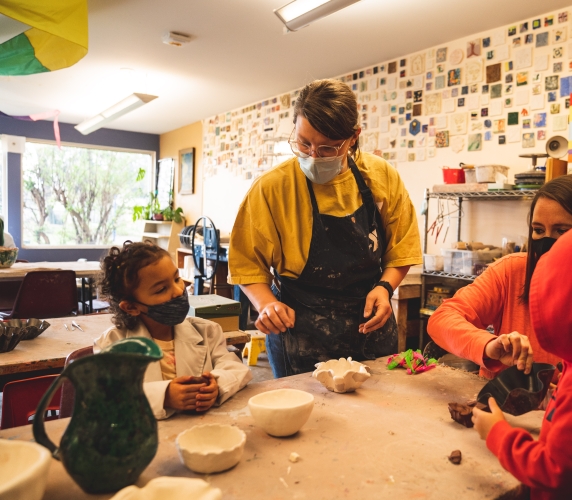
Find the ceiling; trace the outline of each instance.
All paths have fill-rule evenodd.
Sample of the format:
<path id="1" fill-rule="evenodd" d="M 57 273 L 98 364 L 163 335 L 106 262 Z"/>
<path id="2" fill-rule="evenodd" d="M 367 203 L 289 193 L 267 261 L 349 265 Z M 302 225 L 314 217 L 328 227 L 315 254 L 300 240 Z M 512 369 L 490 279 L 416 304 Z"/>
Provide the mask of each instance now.
<path id="1" fill-rule="evenodd" d="M 133 92 L 150 93 L 160 97 L 112 123 L 108 128 L 160 134 L 223 112 L 300 87 L 314 79 L 334 76 L 469 35 L 569 6 L 570 0 L 488 0 L 470 1 L 446 0 L 363 0 L 296 32 L 284 33 L 283 26 L 273 12 L 289 0 L 97 0 L 89 0 L 89 54 L 72 68 L 44 74 L 15 77 L 0 77 L 0 111 L 10 114 L 22 115 L 56 109 L 61 111 L 61 121 L 75 124 L 92 117 Z M 161 43 L 161 36 L 169 31 L 176 31 L 193 35 L 193 41 L 185 47 L 175 48 Z"/>

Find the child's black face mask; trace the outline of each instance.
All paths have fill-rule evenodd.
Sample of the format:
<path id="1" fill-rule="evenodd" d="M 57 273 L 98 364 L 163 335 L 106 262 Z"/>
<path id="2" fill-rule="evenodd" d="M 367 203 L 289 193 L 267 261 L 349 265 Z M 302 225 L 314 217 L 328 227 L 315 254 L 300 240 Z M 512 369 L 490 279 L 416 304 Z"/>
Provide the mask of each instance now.
<path id="1" fill-rule="evenodd" d="M 149 305 L 138 302 L 140 304 L 147 306 L 147 312 L 140 312 L 147 316 L 158 323 L 169 326 L 174 326 L 183 322 L 187 316 L 190 307 L 188 299 L 188 294 L 186 289 L 184 289 L 183 295 L 169 301 L 155 305 Z"/>

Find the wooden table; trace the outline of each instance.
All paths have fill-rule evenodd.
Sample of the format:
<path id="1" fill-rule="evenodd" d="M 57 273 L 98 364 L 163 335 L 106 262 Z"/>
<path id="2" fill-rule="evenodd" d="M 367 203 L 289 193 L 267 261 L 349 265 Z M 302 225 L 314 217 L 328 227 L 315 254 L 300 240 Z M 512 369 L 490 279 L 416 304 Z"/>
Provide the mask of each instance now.
<path id="1" fill-rule="evenodd" d="M 58 270 L 68 270 L 75 271 L 77 278 L 94 278 L 100 271 L 100 263 L 97 261 L 87 261 L 85 262 L 72 261 L 68 262 L 38 262 L 22 263 L 18 262 L 7 268 L 0 268 L 0 281 L 5 280 L 15 280 L 22 279 L 28 272 L 33 271 Z"/>
<path id="2" fill-rule="evenodd" d="M 46 319 L 50 324 L 49 328 L 37 338 L 29 341 L 21 341 L 12 351 L 5 353 L 0 353 L 0 376 L 10 374 L 29 372 L 58 368 L 63 368 L 67 355 L 77 349 L 94 345 L 93 341 L 98 337 L 108 328 L 112 326 L 111 314 L 98 314 L 86 316 Z M 250 341 L 250 335 L 242 331 L 225 332 L 227 345 L 242 345 Z M 64 323 L 71 329 L 71 323 L 74 319 L 84 331 L 74 330 L 65 330 Z"/>
<path id="3" fill-rule="evenodd" d="M 366 363 L 371 367 L 373 375 L 356 393 L 338 394 L 329 392 L 308 374 L 251 384 L 222 406 L 200 416 L 180 415 L 159 422 L 159 447 L 157 455 L 138 480 L 139 487 L 157 476 L 201 477 L 222 490 L 224 499 L 334 499 L 397 498 L 446 500 L 494 498 L 516 486 L 518 482 L 503 469 L 474 430 L 463 427 L 450 419 L 447 403 L 453 401 L 464 402 L 477 394 L 485 381 L 474 375 L 442 366 L 421 375 L 407 375 L 404 370 L 386 371 L 386 359 Z M 206 423 L 230 423 L 246 431 L 247 439 L 243 457 L 236 467 L 226 472 L 210 475 L 194 474 L 181 464 L 175 444 L 176 435 L 191 426 Z M 315 397 L 315 406 L 309 420 L 297 435 L 287 438 L 272 438 L 255 425 L 247 406 L 247 400 L 255 394 L 278 388 L 294 388 L 311 392 Z M 69 499 L 107 499 L 112 495 L 87 495 L 68 477 L 60 462 L 53 460 L 44 500 L 64 498 Z M 533 412 L 510 421 L 531 430 L 539 430 L 543 412 Z M 31 440 L 31 425 L 0 432 L 0 438 Z M 64 420 L 47 422 L 48 435 L 57 443 L 68 422 Z M 464 456 L 460 465 L 452 465 L 446 457 L 458 448 Z M 300 461 L 292 464 L 288 458 L 293 451 L 300 455 Z"/>
<path id="4" fill-rule="evenodd" d="M 392 300 L 392 305 L 397 322 L 398 334 L 398 352 L 406 351 L 407 336 L 418 335 L 419 326 L 408 328 L 409 300 L 421 297 L 421 276 L 422 266 L 412 266 L 407 274 L 395 291 Z M 422 340 L 421 338 L 419 348 L 422 349 Z M 411 331 L 411 335 L 407 334 Z"/>

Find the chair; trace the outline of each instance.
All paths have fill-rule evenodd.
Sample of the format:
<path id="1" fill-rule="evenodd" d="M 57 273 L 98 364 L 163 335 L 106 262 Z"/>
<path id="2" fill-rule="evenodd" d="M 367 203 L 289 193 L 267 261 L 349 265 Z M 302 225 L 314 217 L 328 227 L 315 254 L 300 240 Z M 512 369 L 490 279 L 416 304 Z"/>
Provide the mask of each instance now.
<path id="1" fill-rule="evenodd" d="M 0 425 L 0 429 L 6 429 L 19 426 L 28 425 L 30 417 L 35 415 L 36 409 L 42 397 L 57 377 L 57 375 L 48 375 L 44 376 L 26 379 L 7 383 L 4 387 L 2 402 L 2 412 Z M 47 409 L 49 412 L 59 410 L 59 406 L 61 397 L 61 387 L 54 395 Z M 53 420 L 59 417 L 56 415 L 46 416 L 44 420 Z"/>
<path id="2" fill-rule="evenodd" d="M 78 309 L 75 271 L 58 270 L 56 271 L 32 271 L 27 273 L 23 280 L 11 311 L 7 314 L 1 314 L 5 319 L 50 318 L 72 316 Z"/>
<path id="3" fill-rule="evenodd" d="M 61 395 L 59 411 L 59 418 L 64 418 L 71 417 L 73 411 L 75 396 L 75 391 L 73 385 L 67 380 L 63 382 L 61 389 Z M 81 348 L 70 353 L 67 357 L 65 362 L 64 369 L 72 362 L 78 359 L 86 356 L 93 355 L 93 346 L 88 346 L 90 347 Z"/>

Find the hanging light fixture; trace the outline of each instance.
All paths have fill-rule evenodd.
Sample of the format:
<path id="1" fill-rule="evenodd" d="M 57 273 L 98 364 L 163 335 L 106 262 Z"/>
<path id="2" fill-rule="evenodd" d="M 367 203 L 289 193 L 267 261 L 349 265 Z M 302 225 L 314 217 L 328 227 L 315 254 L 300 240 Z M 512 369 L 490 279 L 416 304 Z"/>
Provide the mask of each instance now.
<path id="1" fill-rule="evenodd" d="M 97 115 L 73 127 L 83 134 L 86 135 L 102 127 L 108 123 L 132 111 L 157 98 L 157 96 L 147 94 L 135 93 L 126 98 Z"/>
<path id="2" fill-rule="evenodd" d="M 360 0 L 295 0 L 282 7 L 273 11 L 277 16 L 285 25 L 289 31 L 296 31 L 305 26 L 359 1 Z"/>

